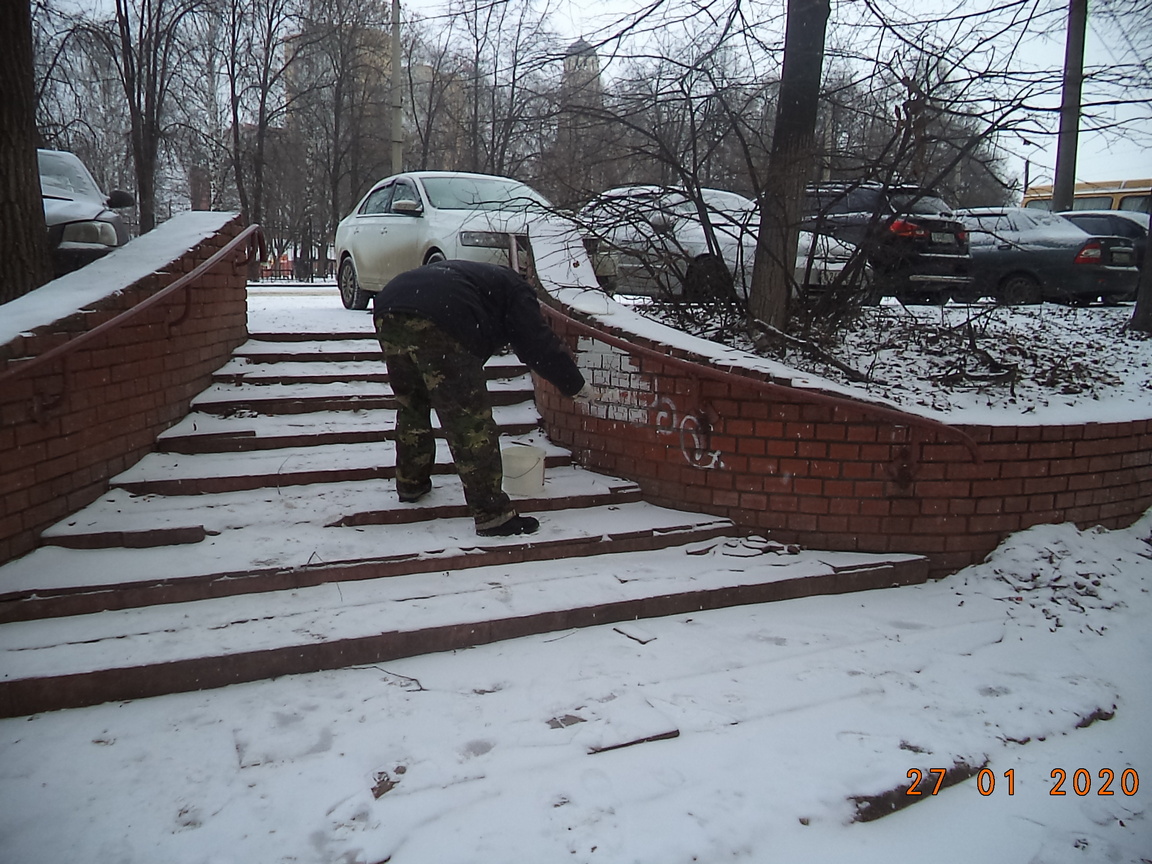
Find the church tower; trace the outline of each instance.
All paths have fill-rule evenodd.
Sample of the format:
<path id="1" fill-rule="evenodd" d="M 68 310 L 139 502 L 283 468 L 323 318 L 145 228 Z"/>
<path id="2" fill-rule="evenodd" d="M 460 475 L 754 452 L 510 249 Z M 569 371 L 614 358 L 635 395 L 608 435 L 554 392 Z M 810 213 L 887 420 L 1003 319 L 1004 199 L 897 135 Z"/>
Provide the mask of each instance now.
<path id="1" fill-rule="evenodd" d="M 601 88 L 599 59 L 595 49 L 582 38 L 569 46 L 564 55 L 559 97 L 556 146 L 553 154 L 555 186 L 551 191 L 558 202 L 569 205 L 578 203 L 602 190 L 602 171 L 600 167 L 604 147 L 603 94 Z"/>

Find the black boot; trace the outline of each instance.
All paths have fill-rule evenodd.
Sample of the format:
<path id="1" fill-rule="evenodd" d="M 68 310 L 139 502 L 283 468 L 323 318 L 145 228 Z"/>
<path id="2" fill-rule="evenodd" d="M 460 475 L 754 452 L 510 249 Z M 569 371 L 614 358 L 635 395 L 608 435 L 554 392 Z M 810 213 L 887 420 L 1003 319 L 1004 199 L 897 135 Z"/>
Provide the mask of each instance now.
<path id="1" fill-rule="evenodd" d="M 405 503 L 413 503 L 421 499 L 431 491 L 432 487 L 431 480 L 428 483 L 415 489 L 407 488 L 402 489 L 397 485 L 397 494 L 400 502 Z"/>
<path id="2" fill-rule="evenodd" d="M 482 537 L 503 537 L 535 533 L 539 527 L 539 521 L 534 517 L 518 515 L 495 527 L 484 529 L 477 529 L 477 534 Z"/>

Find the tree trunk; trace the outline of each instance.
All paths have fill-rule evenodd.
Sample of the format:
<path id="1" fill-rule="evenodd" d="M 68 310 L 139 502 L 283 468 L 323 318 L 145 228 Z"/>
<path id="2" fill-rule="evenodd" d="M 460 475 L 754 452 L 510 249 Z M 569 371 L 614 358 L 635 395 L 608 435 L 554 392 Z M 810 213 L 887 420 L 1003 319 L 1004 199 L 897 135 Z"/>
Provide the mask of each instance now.
<path id="1" fill-rule="evenodd" d="M 1129 329 L 1152 335 L 1152 260 L 1149 260 L 1146 252 L 1145 260 L 1141 271 L 1136 303 L 1132 318 L 1129 324 Z"/>
<path id="2" fill-rule="evenodd" d="M 750 310 L 754 317 L 778 329 L 786 327 L 788 302 L 794 280 L 793 276 L 805 190 L 813 162 L 818 101 L 822 72 L 826 26 L 830 13 L 830 0 L 789 0 L 783 64 L 773 138 L 764 184 L 760 192 L 760 224 L 751 289 Z"/>
<path id="3" fill-rule="evenodd" d="M 51 274 L 37 160 L 38 133 L 35 122 L 35 93 L 30 5 L 26 0 L 11 0 L 0 4 L 0 32 L 8 34 L 6 51 L 0 52 L 0 80 L 6 83 L 0 90 L 0 303 L 8 302 L 38 287 L 49 279 Z"/>

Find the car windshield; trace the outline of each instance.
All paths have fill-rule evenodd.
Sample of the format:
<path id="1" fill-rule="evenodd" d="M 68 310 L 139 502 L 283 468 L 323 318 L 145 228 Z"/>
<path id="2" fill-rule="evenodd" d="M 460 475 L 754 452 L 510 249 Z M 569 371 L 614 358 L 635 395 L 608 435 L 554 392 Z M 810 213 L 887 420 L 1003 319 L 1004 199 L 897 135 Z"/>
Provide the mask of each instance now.
<path id="1" fill-rule="evenodd" d="M 932 215 L 951 211 L 950 207 L 940 198 L 931 195 L 897 194 L 891 197 L 892 205 L 898 213 L 907 213 L 927 215 Z"/>
<path id="2" fill-rule="evenodd" d="M 40 177 L 43 194 L 51 196 L 53 192 L 71 193 L 84 197 L 99 199 L 104 198 L 95 182 L 78 158 L 69 153 L 62 152 L 40 151 L 38 155 Z"/>
<path id="3" fill-rule="evenodd" d="M 422 177 L 421 181 L 432 206 L 438 209 L 455 210 L 506 210 L 551 208 L 550 202 L 530 187 L 520 182 L 493 177 Z"/>
<path id="4" fill-rule="evenodd" d="M 706 205 L 711 209 L 721 212 L 736 214 L 743 214 L 754 209 L 754 202 L 738 194 L 719 190 L 703 189 L 701 195 Z"/>

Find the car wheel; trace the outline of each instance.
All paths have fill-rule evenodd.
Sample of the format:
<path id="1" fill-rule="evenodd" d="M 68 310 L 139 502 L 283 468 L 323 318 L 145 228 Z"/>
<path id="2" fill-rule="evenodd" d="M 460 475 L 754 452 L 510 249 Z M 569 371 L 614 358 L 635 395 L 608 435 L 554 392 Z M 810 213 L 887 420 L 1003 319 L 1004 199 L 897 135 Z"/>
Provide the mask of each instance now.
<path id="1" fill-rule="evenodd" d="M 447 260 L 445 255 L 439 250 L 434 249 L 428 253 L 424 260 L 424 264 L 428 264 L 435 263 Z"/>
<path id="2" fill-rule="evenodd" d="M 724 262 L 715 256 L 708 255 L 697 258 L 689 264 L 684 280 L 684 290 L 686 299 L 693 301 L 728 299 L 733 295 L 734 285 L 732 276 Z"/>
<path id="3" fill-rule="evenodd" d="M 996 294 L 998 302 L 1004 305 L 1033 305 L 1041 302 L 1042 298 L 1041 286 L 1036 279 L 1026 274 L 1019 273 L 1010 275 L 1001 281 Z"/>
<path id="4" fill-rule="evenodd" d="M 369 302 L 369 295 L 360 289 L 352 259 L 346 257 L 341 264 L 338 277 L 338 282 L 341 299 L 345 308 L 352 310 L 365 310 Z"/>

